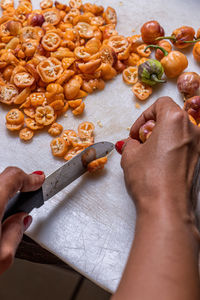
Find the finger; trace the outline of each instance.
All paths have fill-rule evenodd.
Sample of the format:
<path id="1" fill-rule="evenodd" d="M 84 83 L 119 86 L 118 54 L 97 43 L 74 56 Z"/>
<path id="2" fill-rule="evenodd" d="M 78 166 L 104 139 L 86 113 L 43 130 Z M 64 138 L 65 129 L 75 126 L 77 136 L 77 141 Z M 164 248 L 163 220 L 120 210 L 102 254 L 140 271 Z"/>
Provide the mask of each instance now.
<path id="1" fill-rule="evenodd" d="M 136 121 L 133 125 L 130 131 L 130 136 L 134 139 L 140 140 L 139 139 L 139 131 L 140 127 L 146 123 L 147 121 L 152 120 L 159 122 L 160 122 L 160 120 L 164 121 L 168 115 L 169 111 L 171 115 L 172 110 L 175 111 L 180 110 L 180 107 L 169 97 L 160 97 L 157 101 L 146 110 L 145 110 L 142 114 Z"/>
<path id="2" fill-rule="evenodd" d="M 32 217 L 27 215 L 26 213 L 18 213 L 5 220 L 2 226 L 2 231 L 0 249 L 0 274 L 4 272 L 6 270 L 11 266 L 18 246 L 22 238 L 25 231 L 30 225 L 32 221 Z"/>
<path id="3" fill-rule="evenodd" d="M 142 146 L 138 140 L 133 139 L 129 137 L 125 142 L 125 143 L 122 149 L 121 167 L 122 167 L 124 171 L 130 164 L 135 154 L 139 149 Z"/>
<path id="4" fill-rule="evenodd" d="M 29 191 L 33 191 L 39 189 L 44 181 L 45 177 L 44 173 L 43 175 L 31 174 L 29 175 L 25 173 L 20 169 L 15 167 L 7 167 L 0 175 L 0 195 L 1 193 L 0 210 L 1 214 L 3 214 L 6 205 L 9 199 L 15 195 L 18 191 L 26 192 Z"/>

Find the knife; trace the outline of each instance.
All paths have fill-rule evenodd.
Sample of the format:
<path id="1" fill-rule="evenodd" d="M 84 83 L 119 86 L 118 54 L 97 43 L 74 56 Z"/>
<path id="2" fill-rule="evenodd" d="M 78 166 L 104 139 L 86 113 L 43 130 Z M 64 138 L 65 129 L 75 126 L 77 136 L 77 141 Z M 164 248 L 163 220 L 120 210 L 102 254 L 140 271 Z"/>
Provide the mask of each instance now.
<path id="1" fill-rule="evenodd" d="M 114 148 L 114 144 L 107 142 L 101 142 L 94 144 L 84 150 L 47 177 L 41 188 L 39 190 L 31 192 L 19 192 L 12 198 L 9 201 L 4 214 L 3 221 L 10 216 L 14 214 L 19 212 L 23 212 L 30 213 L 34 208 L 38 208 L 42 206 L 44 202 L 48 200 L 71 183 L 82 175 L 87 171 L 87 164 L 94 160 L 105 156 L 111 152 Z"/>

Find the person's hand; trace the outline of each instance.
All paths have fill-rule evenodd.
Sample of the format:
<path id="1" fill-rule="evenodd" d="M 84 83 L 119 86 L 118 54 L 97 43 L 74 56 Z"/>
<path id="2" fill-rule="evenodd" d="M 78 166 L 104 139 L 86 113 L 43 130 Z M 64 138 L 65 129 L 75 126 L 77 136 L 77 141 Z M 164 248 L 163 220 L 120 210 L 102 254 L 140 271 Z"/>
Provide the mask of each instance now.
<path id="1" fill-rule="evenodd" d="M 18 213 L 7 218 L 3 223 L 1 221 L 0 242 L 0 275 L 5 271 L 11 266 L 18 246 L 26 229 L 31 225 L 32 219 L 27 213 Z M 9 199 L 15 195 L 19 191 L 25 192 L 32 191 L 39 189 L 44 181 L 45 175 L 40 171 L 29 175 L 25 173 L 20 169 L 15 167 L 7 167 L 0 175 L 0 220 L 2 220 Z"/>
<path id="2" fill-rule="evenodd" d="M 130 137 L 125 142 L 122 149 L 122 154 L 121 165 L 124 171 L 126 185 L 131 195 L 134 199 L 138 212 L 142 210 L 150 210 L 156 208 L 161 212 L 160 208 L 168 207 L 173 210 L 177 210 L 189 214 L 191 203 L 189 201 L 194 171 L 199 157 L 200 141 L 200 128 L 192 124 L 189 120 L 187 113 L 183 110 L 169 97 L 161 97 L 154 104 L 145 111 L 133 125 L 130 132 Z M 145 124 L 148 120 L 154 120 L 156 124 L 151 135 L 143 145 L 139 139 L 139 130 L 141 126 Z"/>
<path id="3" fill-rule="evenodd" d="M 136 204 L 137 212 L 134 240 L 126 267 L 117 291 L 112 300 L 122 299 L 126 300 L 135 299 L 151 300 L 161 298 L 165 300 L 177 300 L 200 299 L 200 288 L 198 264 L 199 252 L 199 233 L 196 227 L 191 198 L 191 188 L 196 165 L 199 157 L 200 135 L 200 128 L 190 122 L 187 113 L 168 97 L 162 97 L 143 113 L 131 128 L 130 137 L 126 140 L 117 143 L 118 151 L 121 145 L 122 155 L 121 164 L 124 171 L 125 182 L 130 193 Z M 142 144 L 139 139 L 139 129 L 149 120 L 155 121 L 155 126 L 149 138 Z"/>

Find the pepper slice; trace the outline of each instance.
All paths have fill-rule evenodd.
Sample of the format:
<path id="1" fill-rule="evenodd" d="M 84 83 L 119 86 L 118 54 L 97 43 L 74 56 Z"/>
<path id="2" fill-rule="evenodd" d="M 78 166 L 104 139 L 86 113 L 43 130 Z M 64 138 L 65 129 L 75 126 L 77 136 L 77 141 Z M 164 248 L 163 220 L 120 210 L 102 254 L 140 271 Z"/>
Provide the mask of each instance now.
<path id="1" fill-rule="evenodd" d="M 77 146 L 77 147 L 70 149 L 64 157 L 64 159 L 68 161 L 84 150 L 86 148 L 81 148 Z"/>
<path id="2" fill-rule="evenodd" d="M 77 140 L 78 137 L 75 131 L 73 130 L 64 130 L 61 136 L 63 139 L 67 141 L 69 145 L 72 145 L 73 141 Z"/>
<path id="3" fill-rule="evenodd" d="M 1 0 L 1 8 L 4 10 L 6 10 L 11 7 L 13 8 L 14 6 L 14 1 L 12 0 Z"/>
<path id="4" fill-rule="evenodd" d="M 42 41 L 41 43 L 44 49 L 51 52 L 52 51 L 56 50 L 59 46 L 61 42 L 61 38 L 60 37 L 57 33 L 53 32 L 49 32 L 47 33 L 43 36 Z"/>
<path id="5" fill-rule="evenodd" d="M 61 157 L 65 156 L 66 152 L 67 154 L 68 148 L 68 144 L 62 137 L 58 137 L 51 141 L 50 147 L 51 145 L 52 154 L 57 157 Z"/>
<path id="6" fill-rule="evenodd" d="M 79 22 L 75 27 L 75 29 L 77 29 L 80 35 L 80 37 L 88 39 L 92 38 L 94 36 L 94 32 L 92 26 L 85 22 Z"/>
<path id="7" fill-rule="evenodd" d="M 151 87 L 146 85 L 141 82 L 137 82 L 134 86 L 133 84 L 132 90 L 134 94 L 138 99 L 142 101 L 147 99 L 152 93 L 152 89 Z"/>
<path id="8" fill-rule="evenodd" d="M 98 159 L 97 159 L 91 162 L 87 165 L 87 170 L 91 173 L 102 170 L 107 162 L 107 157 L 103 157 Z"/>
<path id="9" fill-rule="evenodd" d="M 82 59 L 86 59 L 90 57 L 91 56 L 85 49 L 85 47 L 81 46 L 79 46 L 75 48 L 74 53 L 77 58 Z"/>
<path id="10" fill-rule="evenodd" d="M 54 122 L 55 118 L 54 109 L 50 106 L 40 106 L 36 108 L 35 119 L 38 124 L 46 126 L 52 124 Z"/>
<path id="11" fill-rule="evenodd" d="M 29 141 L 33 138 L 34 134 L 34 131 L 29 128 L 24 128 L 20 130 L 19 135 L 20 139 L 24 141 Z"/>
<path id="12" fill-rule="evenodd" d="M 24 108 L 24 112 L 28 117 L 33 118 L 35 117 L 35 109 L 32 107 L 27 107 L 29 108 Z"/>
<path id="13" fill-rule="evenodd" d="M 6 118 L 7 123 L 14 125 L 18 125 L 23 123 L 24 121 L 24 116 L 22 112 L 18 109 L 14 108 L 15 109 L 12 109 L 7 113 Z"/>
<path id="14" fill-rule="evenodd" d="M 112 66 L 116 63 L 117 59 L 117 56 L 115 52 L 111 47 L 107 46 L 103 46 L 100 51 L 100 56 L 102 63 L 108 63 Z"/>
<path id="15" fill-rule="evenodd" d="M 29 73 L 25 72 L 23 72 L 15 74 L 14 79 L 13 77 L 14 83 L 15 85 L 20 88 L 24 88 L 32 86 L 35 80 L 33 76 Z"/>
<path id="16" fill-rule="evenodd" d="M 14 85 L 9 84 L 7 85 L 0 85 L 0 102 L 5 103 L 3 104 L 11 105 L 14 101 L 15 97 L 18 95 L 18 91 Z"/>
<path id="17" fill-rule="evenodd" d="M 60 61 L 53 57 L 47 59 L 45 59 L 39 63 L 38 67 L 37 65 L 37 70 L 41 78 L 44 82 L 52 82 L 59 78 L 63 71 L 62 65 Z"/>
<path id="18" fill-rule="evenodd" d="M 118 53 L 125 51 L 129 44 L 127 39 L 123 36 L 118 35 L 114 36 L 111 36 L 108 41 L 108 46 L 109 46 L 114 49 L 115 52 Z"/>
<path id="19" fill-rule="evenodd" d="M 115 9 L 109 6 L 108 8 L 107 6 L 107 8 L 103 14 L 103 18 L 104 18 L 107 24 L 112 24 L 116 25 L 117 21 L 117 15 Z"/>
<path id="20" fill-rule="evenodd" d="M 90 138 L 93 134 L 93 132 L 95 128 L 94 124 L 90 122 L 81 122 L 83 123 L 79 124 L 78 129 L 78 134 L 80 138 L 88 138 L 88 137 Z"/>
<path id="21" fill-rule="evenodd" d="M 20 37 L 21 42 L 23 43 L 27 42 L 31 40 L 38 40 L 39 42 L 40 38 L 36 31 L 35 27 L 29 26 L 25 26 L 27 27 L 23 27 L 20 32 L 21 32 Z"/>
<path id="22" fill-rule="evenodd" d="M 70 0 L 69 3 L 70 7 L 73 8 L 80 9 L 82 5 L 82 0 Z"/>
<path id="23" fill-rule="evenodd" d="M 31 118 L 26 118 L 25 121 L 26 126 L 31 129 L 34 130 L 38 130 L 43 128 L 44 126 L 41 125 L 36 122 L 37 121 Z"/>
<path id="24" fill-rule="evenodd" d="M 45 97 L 44 93 L 39 93 L 35 92 L 37 93 L 33 93 L 29 96 L 30 100 L 30 104 L 34 107 L 40 106 L 44 103 L 45 99 Z"/>
<path id="25" fill-rule="evenodd" d="M 143 57 L 149 57 L 151 53 L 151 50 L 149 49 L 147 49 L 147 44 L 143 44 L 139 46 L 138 46 L 136 50 L 139 55 Z"/>
<path id="26" fill-rule="evenodd" d="M 129 67 L 124 70 L 122 76 L 123 74 L 123 79 L 125 83 L 130 84 L 135 84 L 138 80 L 138 68 L 136 67 Z"/>
<path id="27" fill-rule="evenodd" d="M 63 129 L 63 126 L 62 125 L 57 123 L 53 123 L 49 129 L 48 132 L 51 136 L 56 136 L 60 135 Z"/>
<path id="28" fill-rule="evenodd" d="M 54 8 L 48 8 L 50 9 L 46 9 L 43 14 L 44 18 L 45 18 L 45 22 L 50 24 L 52 25 L 56 25 L 60 22 L 61 18 L 60 11 L 58 9 Z"/>
<path id="29" fill-rule="evenodd" d="M 18 125 L 7 123 L 6 124 L 6 128 L 11 131 L 16 131 L 20 130 L 23 126 L 25 124 L 22 123 Z"/>

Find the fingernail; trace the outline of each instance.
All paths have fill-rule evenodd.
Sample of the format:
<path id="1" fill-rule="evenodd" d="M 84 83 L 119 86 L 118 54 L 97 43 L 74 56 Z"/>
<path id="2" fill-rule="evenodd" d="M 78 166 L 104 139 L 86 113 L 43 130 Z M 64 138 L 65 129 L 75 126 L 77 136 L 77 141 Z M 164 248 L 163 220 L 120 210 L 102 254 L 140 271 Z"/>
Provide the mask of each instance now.
<path id="1" fill-rule="evenodd" d="M 42 171 L 36 171 L 31 174 L 43 175 L 45 173 Z"/>
<path id="2" fill-rule="evenodd" d="M 29 215 L 25 217 L 23 221 L 24 227 L 24 231 L 26 231 L 31 224 L 32 222 L 32 217 Z"/>
<path id="3" fill-rule="evenodd" d="M 122 148 L 124 144 L 124 141 L 123 140 L 116 142 L 115 147 L 115 148 L 119 154 L 122 154 Z"/>

